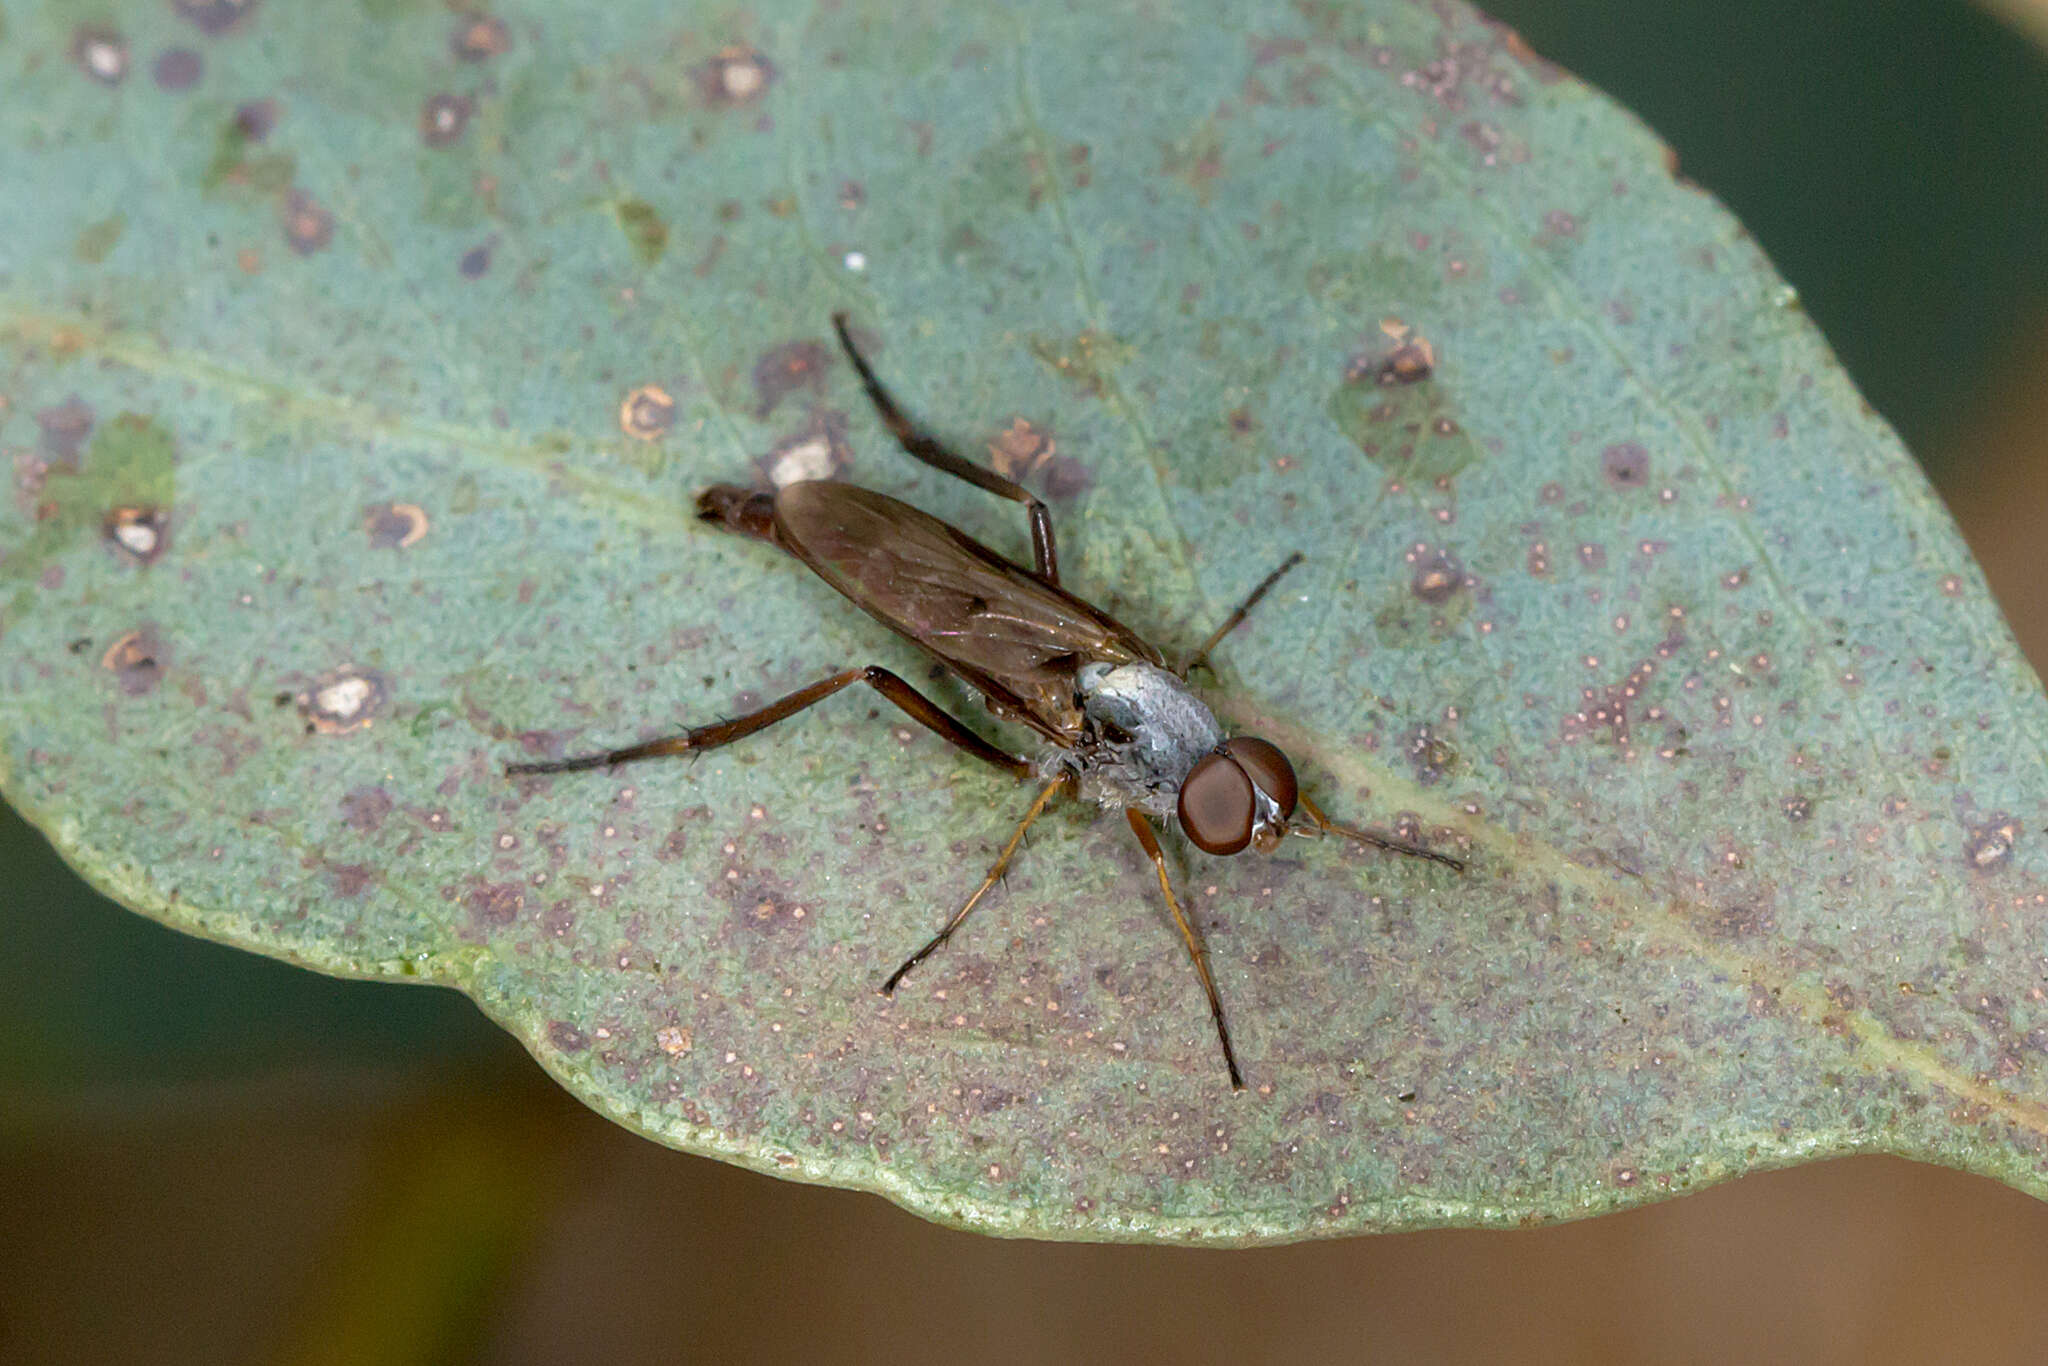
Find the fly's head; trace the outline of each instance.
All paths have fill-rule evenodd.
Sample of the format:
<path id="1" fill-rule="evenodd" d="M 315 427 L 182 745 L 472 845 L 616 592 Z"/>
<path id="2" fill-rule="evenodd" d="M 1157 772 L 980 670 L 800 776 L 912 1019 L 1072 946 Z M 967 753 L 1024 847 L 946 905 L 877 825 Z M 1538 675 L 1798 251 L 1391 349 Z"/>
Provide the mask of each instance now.
<path id="1" fill-rule="evenodd" d="M 1144 662 L 1115 665 L 1098 662 L 1083 666 L 1076 674 L 1077 699 L 1083 714 L 1083 738 L 1078 752 L 1084 773 L 1123 803 L 1142 807 L 1161 817 L 1174 815 L 1190 841 L 1207 853 L 1229 855 L 1252 847 L 1269 854 L 1287 833 L 1300 796 L 1293 765 L 1274 744 L 1250 735 L 1226 738 L 1214 715 L 1176 675 Z"/>
<path id="2" fill-rule="evenodd" d="M 1234 736 L 1196 761 L 1180 786 L 1176 812 L 1183 831 L 1194 845 L 1211 854 L 1230 855 L 1251 847 L 1270 854 L 1286 835 L 1299 798 L 1298 782 L 1291 763 L 1277 746 L 1255 736 Z"/>

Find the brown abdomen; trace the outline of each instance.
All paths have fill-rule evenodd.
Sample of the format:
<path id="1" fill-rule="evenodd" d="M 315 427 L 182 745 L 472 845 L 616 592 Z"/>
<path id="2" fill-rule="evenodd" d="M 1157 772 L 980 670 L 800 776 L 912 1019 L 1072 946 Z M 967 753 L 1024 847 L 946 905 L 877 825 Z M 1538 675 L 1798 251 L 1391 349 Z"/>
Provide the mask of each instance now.
<path id="1" fill-rule="evenodd" d="M 699 519 L 718 524 L 727 530 L 781 546 L 774 530 L 774 507 L 775 495 L 738 486 L 721 484 L 708 487 L 698 495 L 697 507 Z"/>

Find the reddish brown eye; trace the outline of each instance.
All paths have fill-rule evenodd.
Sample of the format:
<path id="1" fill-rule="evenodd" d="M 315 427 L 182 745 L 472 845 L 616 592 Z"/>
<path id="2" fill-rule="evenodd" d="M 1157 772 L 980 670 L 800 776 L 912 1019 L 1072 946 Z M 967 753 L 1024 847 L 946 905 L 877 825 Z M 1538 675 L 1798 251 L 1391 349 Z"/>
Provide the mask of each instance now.
<path id="1" fill-rule="evenodd" d="M 1224 748 L 1243 768 L 1256 786 L 1278 806 L 1283 821 L 1291 817 L 1298 801 L 1298 782 L 1291 764 L 1282 751 L 1267 741 L 1252 736 L 1237 736 L 1226 741 Z"/>
<path id="2" fill-rule="evenodd" d="M 1251 841 L 1255 802 L 1251 780 L 1236 760 L 1227 754 L 1211 753 L 1196 763 L 1179 789 L 1178 814 L 1183 831 L 1197 847 L 1210 854 L 1227 855 L 1242 851 Z"/>

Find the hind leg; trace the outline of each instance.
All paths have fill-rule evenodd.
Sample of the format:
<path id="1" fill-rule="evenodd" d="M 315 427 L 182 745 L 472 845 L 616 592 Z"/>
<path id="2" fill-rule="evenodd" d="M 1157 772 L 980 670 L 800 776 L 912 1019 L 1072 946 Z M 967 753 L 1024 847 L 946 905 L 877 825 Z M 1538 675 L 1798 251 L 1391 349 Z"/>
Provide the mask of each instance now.
<path id="1" fill-rule="evenodd" d="M 1047 505 L 1023 487 L 954 453 L 905 415 L 871 369 L 849 336 L 846 313 L 838 312 L 832 318 L 840 344 L 862 380 L 868 396 L 899 443 L 912 457 L 994 494 L 1025 505 L 1028 510 L 1032 534 L 1036 576 L 1049 585 L 1058 586 L 1058 577 L 1053 527 Z"/>
<path id="2" fill-rule="evenodd" d="M 843 671 L 786 696 L 754 712 L 730 720 L 688 730 L 682 734 L 627 747 L 556 760 L 506 765 L 508 776 L 548 774 L 610 767 L 635 760 L 695 753 L 729 744 L 799 712 L 856 683 L 866 683 L 912 718 L 957 747 L 1020 778 L 1032 775 L 1035 766 L 1027 759 L 1003 752 L 938 706 L 897 675 L 876 665 Z"/>

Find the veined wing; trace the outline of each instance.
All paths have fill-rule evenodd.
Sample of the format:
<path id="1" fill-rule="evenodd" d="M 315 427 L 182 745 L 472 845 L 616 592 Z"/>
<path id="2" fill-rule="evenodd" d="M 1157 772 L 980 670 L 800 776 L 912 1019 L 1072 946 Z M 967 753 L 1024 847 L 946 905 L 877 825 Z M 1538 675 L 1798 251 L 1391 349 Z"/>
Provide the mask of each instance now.
<path id="1" fill-rule="evenodd" d="M 1079 734 L 1080 716 L 1073 702 L 1075 669 L 1089 661 L 1165 663 L 1158 651 L 1098 608 L 1038 579 L 959 530 L 901 501 L 859 486 L 831 481 L 804 481 L 785 486 L 775 498 L 775 530 L 781 543 L 871 616 L 918 644 L 986 695 L 993 711 L 1031 725 L 1056 741 L 1067 743 Z"/>

